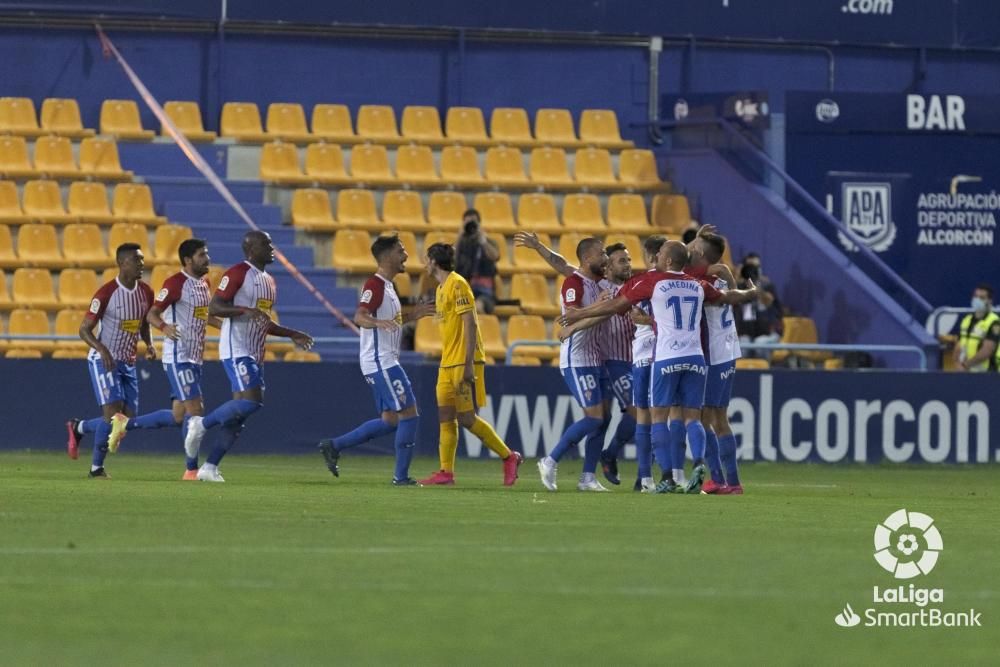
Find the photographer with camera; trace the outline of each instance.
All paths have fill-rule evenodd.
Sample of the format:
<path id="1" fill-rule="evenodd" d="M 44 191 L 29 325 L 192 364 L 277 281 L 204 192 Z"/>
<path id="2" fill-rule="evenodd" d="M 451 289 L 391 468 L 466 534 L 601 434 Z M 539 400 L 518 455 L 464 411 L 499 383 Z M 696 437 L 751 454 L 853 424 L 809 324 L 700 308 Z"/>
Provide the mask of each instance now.
<path id="1" fill-rule="evenodd" d="M 743 343 L 777 343 L 781 340 L 783 310 L 774 286 L 770 279 L 761 272 L 761 260 L 759 254 L 752 252 L 746 255 L 739 270 L 738 289 L 745 289 L 751 282 L 760 288 L 759 301 L 750 302 L 734 308 L 737 332 Z"/>
<path id="2" fill-rule="evenodd" d="M 490 314 L 494 311 L 496 304 L 496 278 L 497 272 L 496 263 L 500 256 L 499 249 L 494 241 L 490 239 L 482 229 L 480 213 L 474 209 L 468 209 L 463 215 L 462 229 L 455 244 L 456 254 L 456 272 L 469 282 L 476 300 L 477 312 Z"/>

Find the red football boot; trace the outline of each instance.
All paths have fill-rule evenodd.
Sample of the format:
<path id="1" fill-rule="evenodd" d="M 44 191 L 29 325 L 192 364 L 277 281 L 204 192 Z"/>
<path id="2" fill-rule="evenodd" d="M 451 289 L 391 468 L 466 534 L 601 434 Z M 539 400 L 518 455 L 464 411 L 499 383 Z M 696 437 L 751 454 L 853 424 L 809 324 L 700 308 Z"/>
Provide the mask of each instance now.
<path id="1" fill-rule="evenodd" d="M 454 474 L 455 473 L 442 470 L 439 470 L 427 478 L 418 482 L 422 485 L 455 485 Z"/>
<path id="2" fill-rule="evenodd" d="M 744 493 L 742 485 L 736 485 L 732 486 L 728 486 L 724 487 L 725 488 L 717 493 L 724 495 L 743 495 Z"/>
<path id="3" fill-rule="evenodd" d="M 68 434 L 67 447 L 68 457 L 74 460 L 78 459 L 79 446 L 81 437 L 76 431 L 78 420 L 70 420 L 66 422 L 66 426 Z"/>
<path id="4" fill-rule="evenodd" d="M 728 487 L 724 484 L 719 484 L 710 479 L 702 483 L 701 494 L 711 495 L 716 494 L 726 494 L 726 490 Z"/>
<path id="5" fill-rule="evenodd" d="M 512 450 L 510 455 L 507 459 L 503 460 L 504 482 L 504 486 L 512 486 L 518 478 L 518 467 L 523 461 L 523 456 L 519 453 Z"/>

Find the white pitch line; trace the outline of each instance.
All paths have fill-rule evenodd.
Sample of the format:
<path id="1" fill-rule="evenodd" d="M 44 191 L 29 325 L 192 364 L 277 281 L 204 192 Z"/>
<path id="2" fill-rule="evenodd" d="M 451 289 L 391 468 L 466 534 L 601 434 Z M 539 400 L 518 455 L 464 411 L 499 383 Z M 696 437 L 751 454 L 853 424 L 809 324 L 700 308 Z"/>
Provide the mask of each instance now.
<path id="1" fill-rule="evenodd" d="M 225 553 L 237 555 L 246 554 L 330 554 L 394 555 L 428 553 L 487 553 L 561 555 L 584 554 L 655 554 L 660 552 L 652 547 L 615 546 L 599 547 L 547 547 L 490 545 L 453 543 L 447 544 L 418 546 L 320 547 L 242 547 L 222 546 L 218 547 L 187 545 L 140 547 L 99 547 L 95 548 L 75 547 L 0 547 L 0 555 L 11 556 L 21 555 L 42 556 L 134 555 Z"/>
<path id="2" fill-rule="evenodd" d="M 750 487 L 763 487 L 786 488 L 815 488 L 820 489 L 839 488 L 839 485 L 833 484 L 816 484 L 794 483 L 751 483 Z"/>

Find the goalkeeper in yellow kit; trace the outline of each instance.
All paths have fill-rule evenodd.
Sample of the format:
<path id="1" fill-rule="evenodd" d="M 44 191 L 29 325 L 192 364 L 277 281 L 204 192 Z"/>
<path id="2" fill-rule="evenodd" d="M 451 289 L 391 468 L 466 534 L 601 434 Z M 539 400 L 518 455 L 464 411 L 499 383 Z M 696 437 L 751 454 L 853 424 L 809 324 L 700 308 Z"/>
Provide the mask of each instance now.
<path id="1" fill-rule="evenodd" d="M 453 245 L 438 243 L 428 247 L 426 261 L 427 271 L 437 282 L 435 305 L 442 339 L 442 355 L 436 390 L 440 428 L 439 452 L 441 469 L 420 483 L 426 485 L 454 485 L 454 467 L 458 442 L 458 424 L 470 431 L 503 460 L 504 485 L 512 486 L 517 478 L 517 469 L 523 459 L 520 454 L 509 449 L 490 424 L 476 414 L 486 397 L 484 375 L 485 355 L 476 312 L 474 295 L 468 282 L 454 271 L 455 253 Z"/>

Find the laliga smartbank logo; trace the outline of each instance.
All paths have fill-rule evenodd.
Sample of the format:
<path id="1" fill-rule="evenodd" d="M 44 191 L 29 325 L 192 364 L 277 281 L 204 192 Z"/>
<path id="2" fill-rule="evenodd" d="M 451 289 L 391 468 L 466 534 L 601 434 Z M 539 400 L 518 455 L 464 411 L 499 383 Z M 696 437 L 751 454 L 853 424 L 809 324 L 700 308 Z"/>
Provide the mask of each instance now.
<path id="1" fill-rule="evenodd" d="M 849 603 L 833 618 L 838 626 L 850 628 L 862 625 L 867 628 L 874 627 L 981 627 L 981 613 L 973 609 L 954 611 L 941 608 L 945 601 L 944 588 L 926 588 L 912 584 L 886 588 L 874 585 L 872 601 L 874 606 L 856 612 Z M 876 526 L 874 533 L 874 560 L 897 580 L 905 580 L 928 575 L 935 567 L 944 548 L 943 538 L 933 519 L 926 514 L 899 509 Z"/>

